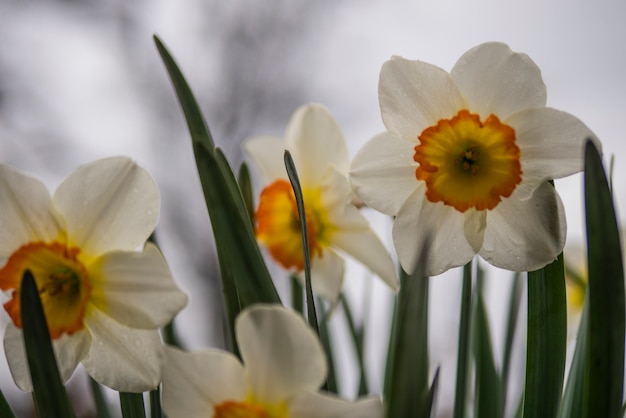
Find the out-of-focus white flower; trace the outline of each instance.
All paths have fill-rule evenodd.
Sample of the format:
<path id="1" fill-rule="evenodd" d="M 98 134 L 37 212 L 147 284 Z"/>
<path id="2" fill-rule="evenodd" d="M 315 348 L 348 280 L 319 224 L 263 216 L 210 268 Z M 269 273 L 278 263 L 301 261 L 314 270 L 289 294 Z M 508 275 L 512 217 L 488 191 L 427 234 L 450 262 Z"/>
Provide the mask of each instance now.
<path id="1" fill-rule="evenodd" d="M 394 264 L 383 244 L 372 230 L 364 217 L 352 203 L 354 197 L 347 178 L 349 159 L 344 137 L 337 123 L 324 106 L 312 104 L 299 108 L 292 117 L 286 129 L 285 141 L 274 137 L 261 137 L 248 140 L 244 149 L 261 170 L 265 184 L 255 216 L 256 220 L 255 232 L 258 240 L 266 247 L 273 258 L 285 268 L 300 273 L 304 266 L 304 255 L 298 214 L 295 199 L 284 164 L 284 150 L 289 150 L 295 163 L 302 189 L 306 215 L 312 271 L 312 285 L 315 292 L 333 301 L 337 299 L 343 280 L 343 261 L 337 252 L 342 252 L 355 258 L 380 277 L 395 291 L 399 286 Z"/>
<path id="2" fill-rule="evenodd" d="M 536 270 L 554 260 L 564 247 L 566 228 L 565 216 L 561 200 L 548 180 L 563 177 L 582 170 L 584 139 L 594 137 L 591 131 L 574 116 L 545 106 L 546 91 L 539 69 L 527 55 L 512 52 L 506 44 L 486 43 L 469 50 L 459 59 L 450 73 L 430 64 L 394 57 L 383 65 L 380 75 L 379 94 L 382 117 L 388 131 L 371 139 L 354 158 L 350 174 L 355 191 L 370 207 L 396 217 L 393 229 L 394 244 L 403 268 L 409 272 L 413 271 L 425 237 L 429 237 L 429 249 L 425 267 L 427 274 L 434 275 L 467 263 L 477 254 L 494 266 L 517 271 Z"/>
<path id="3" fill-rule="evenodd" d="M 166 262 L 156 246 L 144 243 L 155 228 L 159 212 L 159 194 L 155 183 L 145 171 L 127 158 L 115 157 L 97 161 L 78 168 L 64 180 L 52 197 L 41 182 L 5 165 L 0 165 L 0 250 L 0 289 L 11 299 L 3 305 L 12 319 L 4 333 L 4 347 L 11 373 L 17 385 L 23 390 L 32 390 L 21 330 L 20 287 L 24 271 L 31 270 L 38 288 L 62 379 L 67 380 L 80 362 L 95 380 L 118 391 L 140 392 L 152 389 L 159 384 L 162 347 L 158 329 L 171 321 L 174 315 L 186 305 L 187 297 L 176 287 Z"/>
<path id="4" fill-rule="evenodd" d="M 383 411 L 380 399 L 372 397 L 352 403 L 327 394 L 316 393 L 326 377 L 327 369 L 324 353 L 318 339 L 301 316 L 280 306 L 256 305 L 243 311 L 236 320 L 235 331 L 243 363 L 230 353 L 217 350 L 208 350 L 192 353 L 186 353 L 174 348 L 167 348 L 163 370 L 163 408 L 169 418 L 240 418 L 336 418 L 351 417 L 356 418 L 383 417 Z"/>

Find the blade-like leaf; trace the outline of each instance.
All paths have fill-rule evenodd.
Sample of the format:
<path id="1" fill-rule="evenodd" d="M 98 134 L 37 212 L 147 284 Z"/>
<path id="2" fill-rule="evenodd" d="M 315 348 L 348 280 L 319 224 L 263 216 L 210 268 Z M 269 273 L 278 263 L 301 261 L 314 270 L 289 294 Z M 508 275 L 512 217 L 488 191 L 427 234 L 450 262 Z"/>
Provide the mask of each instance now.
<path id="1" fill-rule="evenodd" d="M 523 281 L 520 273 L 516 272 L 514 276 L 509 299 L 507 321 L 505 336 L 501 376 L 502 384 L 503 406 L 506 407 L 506 403 L 509 379 L 510 363 L 517 320 L 519 315 L 519 308 L 521 301 L 523 286 Z"/>
<path id="2" fill-rule="evenodd" d="M 34 277 L 28 269 L 23 275 L 20 294 L 20 301 L 24 342 L 33 388 L 33 397 L 39 415 L 53 418 L 60 417 L 75 417 L 66 392 L 60 377 L 41 301 Z"/>
<path id="3" fill-rule="evenodd" d="M 252 225 L 254 225 L 254 205 L 253 190 L 251 178 L 249 169 L 247 164 L 243 163 L 240 167 L 238 175 L 238 182 L 248 215 Z"/>
<path id="4" fill-rule="evenodd" d="M 401 285 L 397 298 L 397 303 L 395 313 L 395 326 L 393 327 L 388 356 L 390 369 L 386 372 L 391 374 L 386 380 L 385 397 L 388 417 L 419 418 L 430 416 L 429 381 L 428 328 L 428 306 L 429 278 L 425 276 L 421 267 L 427 254 L 423 253 L 419 256 L 416 270 L 409 276 L 402 271 L 400 275 Z"/>
<path id="5" fill-rule="evenodd" d="M 318 298 L 317 305 L 319 307 L 321 315 L 321 320 L 319 324 L 319 337 L 325 352 L 328 368 L 328 372 L 326 381 L 323 387 L 323 390 L 331 393 L 338 394 L 339 392 L 334 356 L 332 339 L 328 327 L 328 314 L 321 299 Z"/>
<path id="6" fill-rule="evenodd" d="M 155 35 L 154 39 L 159 53 L 166 67 L 187 122 L 190 133 L 197 166 L 214 234 L 222 276 L 229 325 L 234 324 L 234 318 L 240 310 L 254 303 L 281 303 L 258 247 L 247 209 L 233 173 L 221 150 L 215 147 L 210 133 L 191 90 L 174 60 L 161 41 Z"/>
<path id="7" fill-rule="evenodd" d="M 239 191 L 238 190 L 232 172 L 218 147 L 212 154 L 202 144 L 194 147 L 199 171 L 215 237 L 218 255 L 234 278 L 239 299 L 242 309 L 256 303 L 281 303 L 261 254 Z"/>
<path id="8" fill-rule="evenodd" d="M 97 417 L 100 418 L 111 418 L 112 416 L 108 405 L 102 390 L 102 386 L 92 378 L 90 378 L 90 384 L 93 397 L 96 409 Z"/>
<path id="9" fill-rule="evenodd" d="M 469 347 L 471 308 L 471 301 L 472 265 L 471 261 L 463 269 L 463 279 L 461 302 L 460 319 L 458 339 L 457 366 L 457 370 L 454 405 L 454 418 L 462 418 L 465 416 L 467 384 L 471 365 L 469 358 L 470 351 Z"/>
<path id="10" fill-rule="evenodd" d="M 161 402 L 160 387 L 157 387 L 156 389 L 149 392 L 150 400 L 150 418 L 163 418 L 163 415 L 161 406 Z"/>
<path id="11" fill-rule="evenodd" d="M 475 416 L 483 418 L 498 418 L 502 416 L 503 407 L 502 400 L 502 388 L 498 373 L 496 369 L 491 336 L 489 328 L 489 323 L 482 293 L 482 273 L 479 267 L 478 272 L 476 290 L 476 303 L 474 308 L 475 312 L 472 318 L 473 324 L 473 334 L 474 356 L 476 365 L 475 388 L 476 392 L 475 409 Z"/>
<path id="12" fill-rule="evenodd" d="M 350 305 L 344 293 L 341 293 L 340 297 L 340 301 L 343 308 L 350 332 L 351 338 L 355 347 L 359 369 L 359 385 L 357 397 L 363 396 L 369 393 L 369 386 L 367 382 L 367 377 L 363 346 L 364 340 L 364 330 L 363 325 L 357 328 Z"/>
<path id="13" fill-rule="evenodd" d="M 291 305 L 293 309 L 303 315 L 304 315 L 304 290 L 299 280 L 295 275 L 290 275 L 291 293 Z"/>
<path id="14" fill-rule="evenodd" d="M 429 417 L 434 418 L 436 415 L 435 405 L 439 388 L 439 383 L 440 367 L 437 367 L 429 390 L 428 397 L 429 409 L 430 413 Z"/>
<path id="15" fill-rule="evenodd" d="M 119 393 L 121 412 L 122 410 L 122 418 L 145 418 L 145 409 L 143 397 L 143 393 L 136 393 L 121 392 Z"/>
<path id="16" fill-rule="evenodd" d="M 539 416 L 548 418 L 555 417 L 558 411 L 562 393 L 565 365 L 567 326 L 564 265 L 562 253 L 554 262 L 539 270 L 528 273 L 528 317 L 526 373 L 524 394 L 524 418 L 531 418 Z"/>
<path id="17" fill-rule="evenodd" d="M 13 418 L 15 418 L 15 415 L 2 392 L 0 390 L 0 417 Z"/>
<path id="18" fill-rule="evenodd" d="M 319 336 L 319 330 L 311 282 L 311 275 L 310 254 L 305 207 L 302 192 L 296 168 L 289 151 L 285 150 L 284 159 L 286 169 L 295 197 L 301 229 L 304 262 L 305 284 L 305 289 L 307 305 L 307 316 L 309 324 L 316 332 Z"/>
<path id="19" fill-rule="evenodd" d="M 577 335 L 575 350 L 571 364 L 567 381 L 558 416 L 560 418 L 581 418 L 583 415 L 583 401 L 585 382 L 585 366 L 587 341 L 588 319 L 588 302 L 586 301 L 584 307 Z M 587 295 L 585 299 L 589 299 Z"/>
<path id="20" fill-rule="evenodd" d="M 583 396 L 585 417 L 621 417 L 624 381 L 625 296 L 623 264 L 619 233 L 610 190 L 598 151 L 592 141 L 588 141 L 585 150 L 585 169 L 584 180 L 589 277 L 587 290 L 589 309 L 587 340 L 587 359 L 585 371 L 586 390 Z"/>

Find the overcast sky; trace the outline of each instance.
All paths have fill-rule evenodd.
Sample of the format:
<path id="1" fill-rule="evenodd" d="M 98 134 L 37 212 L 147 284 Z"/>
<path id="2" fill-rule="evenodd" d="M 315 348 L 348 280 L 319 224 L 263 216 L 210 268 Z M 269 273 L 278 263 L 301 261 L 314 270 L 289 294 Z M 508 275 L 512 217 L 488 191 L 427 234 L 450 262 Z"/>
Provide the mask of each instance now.
<path id="1" fill-rule="evenodd" d="M 151 38 L 156 32 L 170 48 L 199 97 L 211 125 L 223 136 L 233 136 L 231 140 L 215 135 L 234 161 L 239 162 L 238 143 L 249 135 L 281 134 L 292 110 L 310 100 L 326 104 L 344 130 L 352 154 L 371 137 L 383 130 L 377 99 L 378 74 L 382 63 L 393 55 L 430 62 L 449 71 L 463 52 L 484 41 L 503 41 L 514 50 L 528 54 L 540 67 L 548 90 L 548 105 L 573 114 L 587 124 L 603 142 L 605 157 L 615 154 L 614 185 L 622 219 L 626 214 L 626 134 L 625 130 L 626 100 L 626 1 L 534 0 L 515 1 L 479 0 L 380 1 L 366 0 L 305 2 L 301 1 L 246 1 L 157 0 L 151 1 L 51 2 L 4 0 L 0 7 L 0 159 L 43 176 L 51 187 L 76 166 L 103 156 L 129 154 L 153 173 L 163 192 L 164 231 L 185 229 L 185 224 L 167 227 L 178 211 L 193 210 L 206 222 L 182 118 Z M 583 233 L 580 175 L 556 183 L 567 209 L 570 240 L 582 240 Z M 164 242 L 165 252 L 184 241 L 184 236 Z M 188 193 L 183 208 L 167 203 L 181 199 L 179 193 Z M 176 273 L 190 260 L 170 260 Z M 241 61 L 229 59 L 236 54 L 250 57 Z M 6 374 L 5 361 L 0 359 L 0 374 Z M 3 381 L 2 391 L 12 389 Z"/>

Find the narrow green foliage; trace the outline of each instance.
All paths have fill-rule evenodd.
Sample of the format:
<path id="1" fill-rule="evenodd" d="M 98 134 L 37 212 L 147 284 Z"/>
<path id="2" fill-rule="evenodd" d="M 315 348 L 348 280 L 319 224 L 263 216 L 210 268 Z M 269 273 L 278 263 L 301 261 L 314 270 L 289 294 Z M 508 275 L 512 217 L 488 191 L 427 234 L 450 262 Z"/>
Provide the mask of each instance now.
<path id="1" fill-rule="evenodd" d="M 354 344 L 358 363 L 360 376 L 359 378 L 358 397 L 363 396 L 369 393 L 369 388 L 367 380 L 366 367 L 365 363 L 363 346 L 364 340 L 364 330 L 363 326 L 357 327 L 348 301 L 344 293 L 341 293 L 340 297 L 340 301 L 342 305 L 350 331 L 350 335 Z"/>
<path id="2" fill-rule="evenodd" d="M 304 315 L 304 290 L 299 280 L 295 275 L 290 275 L 291 299 L 291 305 L 294 310 Z"/>
<path id="3" fill-rule="evenodd" d="M 307 316 L 309 324 L 316 332 L 319 336 L 319 330 L 311 282 L 311 275 L 310 254 L 305 207 L 302 192 L 296 168 L 289 151 L 285 150 L 284 157 L 286 169 L 295 197 L 301 229 L 304 261 L 305 285 L 305 289 L 307 305 Z"/>
<path id="4" fill-rule="evenodd" d="M 99 383 L 92 378 L 90 378 L 91 391 L 94 399 L 94 403 L 96 408 L 97 418 L 111 418 L 112 415 L 104 395 L 101 387 Z"/>
<path id="5" fill-rule="evenodd" d="M 502 385 L 503 407 L 505 407 L 506 403 L 509 379 L 510 366 L 510 362 L 517 320 L 519 315 L 519 309 L 521 301 L 523 286 L 523 281 L 520 273 L 516 272 L 514 276 L 509 299 L 507 321 L 505 336 L 501 375 Z"/>
<path id="6" fill-rule="evenodd" d="M 526 371 L 524 405 L 523 417 L 532 418 L 539 416 L 549 418 L 557 415 L 562 393 L 565 365 L 567 326 L 564 266 L 562 253 L 555 261 L 539 270 L 528 273 L 528 315 Z"/>
<path id="7" fill-rule="evenodd" d="M 244 202 L 251 224 L 254 225 L 254 211 L 255 207 L 254 203 L 252 182 L 249 169 L 247 164 L 243 163 L 240 167 L 238 175 L 238 182 Z"/>
<path id="8" fill-rule="evenodd" d="M 33 397 L 39 416 L 44 416 L 52 418 L 60 417 L 75 417 L 60 376 L 53 350 L 48 328 L 35 280 L 31 272 L 26 270 L 22 278 L 20 296 L 23 336 L 33 389 Z"/>
<path id="9" fill-rule="evenodd" d="M 434 417 L 436 414 L 435 407 L 435 403 L 437 396 L 439 388 L 440 367 L 437 367 L 428 393 L 428 405 L 430 417 Z"/>
<path id="10" fill-rule="evenodd" d="M 475 404 L 475 416 L 482 418 L 498 418 L 502 416 L 503 404 L 502 387 L 495 363 L 493 348 L 488 319 L 482 293 L 482 277 L 478 276 L 477 281 L 473 322 L 473 349 L 476 367 L 475 384 L 476 395 Z"/>
<path id="11" fill-rule="evenodd" d="M 150 406 L 150 418 L 163 418 L 163 415 L 161 405 L 161 400 L 160 387 L 157 387 L 156 389 L 149 392 Z"/>
<path id="12" fill-rule="evenodd" d="M 583 415 L 583 401 L 585 382 L 585 365 L 587 341 L 588 323 L 588 296 L 586 296 L 582 315 L 578 330 L 575 349 L 572 361 L 570 367 L 567 382 L 562 399 L 558 417 L 561 418 L 581 418 Z"/>
<path id="13" fill-rule="evenodd" d="M 255 303 L 281 303 L 257 244 L 247 208 L 234 175 L 220 148 L 215 148 L 213 140 L 191 90 L 175 62 L 161 41 L 155 36 L 156 46 L 168 72 L 187 123 L 191 137 L 196 162 L 215 238 L 222 278 L 231 341 L 234 333 L 232 326 L 235 317 L 240 310 Z"/>
<path id="14" fill-rule="evenodd" d="M 162 328 L 161 332 L 163 339 L 164 343 L 181 349 L 184 349 L 180 340 L 177 333 L 174 321 L 173 319 L 172 321 Z"/>
<path id="15" fill-rule="evenodd" d="M 322 389 L 323 390 L 331 393 L 338 394 L 339 392 L 339 386 L 337 378 L 332 341 L 328 326 L 328 315 L 322 300 L 318 298 L 317 305 L 319 307 L 321 315 L 321 320 L 319 324 L 319 337 L 325 352 L 328 369 L 328 373 L 326 382 Z"/>
<path id="16" fill-rule="evenodd" d="M 463 418 L 465 415 L 465 411 L 467 396 L 467 386 L 471 363 L 469 360 L 469 342 L 471 322 L 471 313 L 472 299 L 471 295 L 472 279 L 472 263 L 471 261 L 463 267 L 463 277 L 459 330 L 458 339 L 457 364 L 457 371 L 455 391 L 454 410 L 454 418 Z"/>
<path id="17" fill-rule="evenodd" d="M 0 390 L 0 417 L 7 418 L 15 418 L 15 415 L 2 392 Z"/>
<path id="18" fill-rule="evenodd" d="M 395 326 L 393 327 L 388 356 L 388 371 L 390 377 L 386 377 L 385 398 L 388 417 L 418 418 L 429 417 L 431 404 L 429 386 L 428 324 L 428 306 L 429 278 L 425 276 L 421 268 L 425 253 L 420 255 L 416 270 L 410 276 L 401 272 L 401 285 L 397 300 L 395 312 Z"/>
<path id="19" fill-rule="evenodd" d="M 143 397 L 143 393 L 137 393 L 119 392 L 120 404 L 123 418 L 145 418 L 145 409 Z"/>
<path id="20" fill-rule="evenodd" d="M 625 297 L 623 264 L 619 233 L 611 194 L 598 151 L 593 143 L 589 139 L 585 149 L 585 169 L 584 182 L 589 276 L 588 280 L 587 299 L 589 309 L 585 374 L 584 417 L 597 417 L 616 418 L 622 415 L 622 401 L 624 382 Z"/>

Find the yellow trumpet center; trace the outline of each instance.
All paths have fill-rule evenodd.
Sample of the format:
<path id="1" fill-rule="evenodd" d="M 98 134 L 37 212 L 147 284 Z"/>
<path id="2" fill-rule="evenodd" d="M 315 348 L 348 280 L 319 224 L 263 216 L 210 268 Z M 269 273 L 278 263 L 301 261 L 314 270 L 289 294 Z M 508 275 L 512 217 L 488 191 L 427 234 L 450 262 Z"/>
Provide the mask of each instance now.
<path id="1" fill-rule="evenodd" d="M 300 224 L 295 197 L 289 182 L 280 178 L 268 186 L 261 193 L 259 205 L 255 214 L 256 221 L 255 232 L 257 239 L 267 247 L 272 257 L 284 267 L 288 269 L 292 268 L 301 271 L 304 267 L 304 254 Z M 322 251 L 331 229 L 321 199 L 321 191 L 317 189 L 303 189 L 303 195 L 307 225 L 309 252 L 310 257 L 322 255 Z"/>
<path id="2" fill-rule="evenodd" d="M 21 327 L 20 287 L 23 274 L 27 269 L 32 273 L 40 295 L 51 338 L 55 339 L 60 337 L 63 333 L 71 334 L 82 329 L 84 325 L 85 307 L 91 292 L 88 272 L 78 258 L 80 248 L 69 248 L 64 244 L 57 242 L 48 243 L 40 242 L 32 242 L 18 248 L 9 258 L 6 264 L 0 271 L 0 289 L 4 291 L 13 290 L 12 297 L 4 306 L 16 327 Z"/>
<path id="3" fill-rule="evenodd" d="M 214 418 L 288 418 L 288 411 L 287 407 L 283 402 L 276 405 L 269 405 L 257 402 L 253 400 L 241 401 L 233 401 L 229 400 L 214 406 Z"/>
<path id="4" fill-rule="evenodd" d="M 424 130 L 419 137 L 420 144 L 415 147 L 414 160 L 419 163 L 416 173 L 416 178 L 426 183 L 426 198 L 432 202 L 442 202 L 464 213 L 469 207 L 477 210 L 494 209 L 503 197 L 509 197 L 521 180 L 520 150 L 516 143 L 515 130 L 502 122 L 494 115 L 490 115 L 483 123 L 478 115 L 470 113 L 466 110 L 461 110 L 453 118 L 440 120 L 437 124 Z"/>

